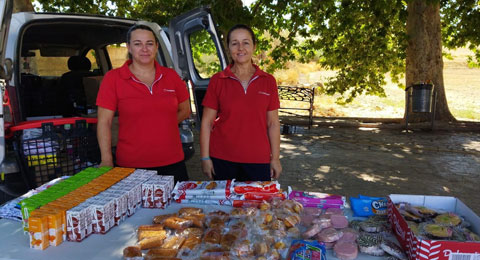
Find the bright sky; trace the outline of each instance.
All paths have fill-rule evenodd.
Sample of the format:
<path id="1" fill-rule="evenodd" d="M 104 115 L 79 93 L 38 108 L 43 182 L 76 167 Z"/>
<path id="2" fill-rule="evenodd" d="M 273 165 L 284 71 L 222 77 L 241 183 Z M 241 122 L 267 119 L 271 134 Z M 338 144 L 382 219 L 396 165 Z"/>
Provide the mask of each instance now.
<path id="1" fill-rule="evenodd" d="M 254 2 L 256 1 L 254 0 L 242 0 L 243 4 L 248 7 L 249 6 Z"/>

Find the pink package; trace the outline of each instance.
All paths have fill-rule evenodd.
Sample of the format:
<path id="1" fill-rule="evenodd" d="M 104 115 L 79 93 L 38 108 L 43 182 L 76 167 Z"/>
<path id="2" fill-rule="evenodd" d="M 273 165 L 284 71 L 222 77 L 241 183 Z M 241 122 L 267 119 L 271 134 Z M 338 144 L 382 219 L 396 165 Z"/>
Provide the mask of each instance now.
<path id="1" fill-rule="evenodd" d="M 324 193 L 315 192 L 295 191 L 295 190 L 290 193 L 288 197 L 293 200 L 297 201 L 301 203 L 306 207 L 330 208 L 336 208 L 343 207 L 345 203 L 345 197 L 340 195 L 336 195 Z"/>

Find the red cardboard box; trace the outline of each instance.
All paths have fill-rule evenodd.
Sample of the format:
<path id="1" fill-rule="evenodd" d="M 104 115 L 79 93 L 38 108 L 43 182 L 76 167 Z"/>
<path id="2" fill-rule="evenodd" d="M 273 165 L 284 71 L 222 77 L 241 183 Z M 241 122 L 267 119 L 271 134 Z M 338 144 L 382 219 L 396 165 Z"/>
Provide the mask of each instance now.
<path id="1" fill-rule="evenodd" d="M 462 242 L 454 241 L 421 239 L 415 236 L 409 227 L 407 223 L 395 206 L 394 203 L 407 202 L 415 206 L 422 206 L 441 211 L 453 212 L 461 216 L 472 225 L 470 229 L 480 235 L 480 217 L 476 214 L 461 201 L 455 197 L 441 196 L 407 195 L 393 194 L 389 195 L 388 208 L 388 216 L 394 230 L 395 235 L 407 254 L 410 260 L 424 260 L 428 259 L 435 260 L 453 260 L 460 259 L 473 260 L 480 259 L 480 243 L 476 242 Z"/>

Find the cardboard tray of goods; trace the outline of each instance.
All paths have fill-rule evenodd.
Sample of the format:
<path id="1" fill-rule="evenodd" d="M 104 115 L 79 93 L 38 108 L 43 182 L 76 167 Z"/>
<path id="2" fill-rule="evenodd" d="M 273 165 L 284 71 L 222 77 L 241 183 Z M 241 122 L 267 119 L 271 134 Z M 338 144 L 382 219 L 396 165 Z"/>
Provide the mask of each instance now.
<path id="1" fill-rule="evenodd" d="M 415 206 L 422 206 L 442 212 L 452 212 L 464 218 L 464 220 L 472 225 L 468 228 L 477 234 L 480 234 L 480 217 L 477 215 L 460 200 L 458 198 L 447 196 L 435 196 L 413 195 L 390 194 L 388 204 L 388 214 L 389 220 L 392 225 L 395 235 L 407 254 L 410 260 L 424 260 L 428 259 L 435 260 L 480 260 L 480 242 L 465 242 L 446 240 L 423 239 L 415 235 L 395 205 L 397 203 L 405 202 Z"/>

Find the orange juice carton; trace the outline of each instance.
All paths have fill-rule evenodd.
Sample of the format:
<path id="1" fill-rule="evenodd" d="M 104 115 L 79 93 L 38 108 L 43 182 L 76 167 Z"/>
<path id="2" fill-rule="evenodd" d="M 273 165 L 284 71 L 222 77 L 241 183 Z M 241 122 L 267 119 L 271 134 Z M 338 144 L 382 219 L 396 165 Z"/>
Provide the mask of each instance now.
<path id="1" fill-rule="evenodd" d="M 49 246 L 48 231 L 48 216 L 42 213 L 38 213 L 34 214 L 33 211 L 28 220 L 29 232 L 30 244 L 30 248 L 45 250 Z"/>
<path id="2" fill-rule="evenodd" d="M 63 215 L 61 211 L 53 211 L 53 210 L 47 215 L 48 221 L 48 232 L 49 244 L 52 246 L 56 246 L 60 245 L 63 241 L 63 220 L 62 222 Z"/>

